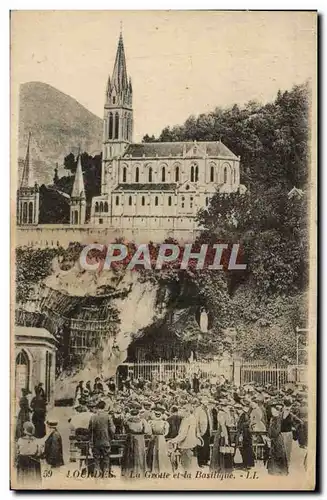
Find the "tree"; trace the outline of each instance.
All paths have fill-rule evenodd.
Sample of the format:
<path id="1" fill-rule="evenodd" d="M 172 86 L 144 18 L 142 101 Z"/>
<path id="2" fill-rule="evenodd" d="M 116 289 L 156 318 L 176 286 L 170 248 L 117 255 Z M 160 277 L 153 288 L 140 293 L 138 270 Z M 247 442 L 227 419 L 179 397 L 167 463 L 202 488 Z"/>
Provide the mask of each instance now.
<path id="1" fill-rule="evenodd" d="M 64 159 L 64 166 L 66 170 L 70 170 L 72 172 L 70 173 L 75 173 L 77 164 L 75 161 L 75 157 L 73 153 L 69 153 Z"/>

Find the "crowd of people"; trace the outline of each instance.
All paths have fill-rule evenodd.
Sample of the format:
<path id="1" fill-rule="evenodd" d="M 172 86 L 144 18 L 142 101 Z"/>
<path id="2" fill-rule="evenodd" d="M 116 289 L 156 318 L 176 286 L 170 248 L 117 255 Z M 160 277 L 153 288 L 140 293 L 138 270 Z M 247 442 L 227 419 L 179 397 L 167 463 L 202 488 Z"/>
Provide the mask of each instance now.
<path id="1" fill-rule="evenodd" d="M 46 421 L 47 405 L 46 395 L 42 383 L 40 383 L 34 388 L 35 394 L 31 400 L 29 399 L 30 393 L 27 389 L 23 388 L 19 404 L 19 411 L 17 416 L 15 433 L 16 441 L 15 458 L 18 482 L 22 485 L 36 485 L 41 482 L 41 461 L 43 458 L 49 467 L 60 467 L 64 465 L 63 456 L 63 446 L 61 436 L 57 428 L 59 422 L 52 420 Z"/>
<path id="2" fill-rule="evenodd" d="M 87 442 L 88 464 L 92 464 L 93 470 L 108 478 L 114 477 L 111 460 L 113 442 L 123 437 L 123 450 L 120 459 L 121 477 L 130 479 L 169 474 L 177 470 L 190 471 L 198 468 L 215 472 L 232 473 L 234 469 L 251 469 L 259 458 L 265 465 L 269 475 L 287 475 L 290 467 L 293 441 L 297 441 L 303 452 L 305 468 L 308 427 L 306 390 L 291 384 L 278 390 L 271 385 L 263 386 L 253 383 L 237 387 L 222 377 L 214 383 L 199 373 L 189 378 L 172 379 L 165 381 L 154 378 L 150 381 L 141 377 L 133 380 L 126 378 L 118 389 L 114 378 L 104 381 L 97 377 L 93 383 L 80 381 L 76 388 L 73 412 L 67 423 L 70 427 L 71 459 L 80 440 Z M 25 390 L 22 394 L 16 428 L 17 450 L 17 472 L 23 478 L 40 478 L 40 459 L 44 458 L 51 467 L 60 467 L 63 463 L 62 440 L 55 421 L 46 422 L 46 402 L 43 388 L 41 384 L 35 388 L 35 395 L 29 404 Z M 46 439 L 40 447 L 40 437 Z M 46 433 L 46 424 L 50 430 L 50 434 Z"/>
<path id="3" fill-rule="evenodd" d="M 236 468 L 249 469 L 255 465 L 256 453 L 267 467 L 268 475 L 288 475 L 293 441 L 298 441 L 300 448 L 307 448 L 307 395 L 305 389 L 290 385 L 278 390 L 270 384 L 264 387 L 253 383 L 238 388 L 222 377 L 214 383 L 197 373 L 192 378 L 163 381 L 154 378 L 150 381 L 142 378 L 132 380 L 127 378 L 118 390 L 114 378 L 104 382 L 98 377 L 93 383 L 80 381 L 75 391 L 75 413 L 70 420 L 72 432 L 88 433 L 95 469 L 112 476 L 110 464 L 110 449 L 115 436 L 126 435 L 121 462 L 121 476 L 129 478 L 143 477 L 147 474 L 160 474 L 171 473 L 179 467 L 184 471 L 209 466 L 209 471 L 231 472 Z"/>

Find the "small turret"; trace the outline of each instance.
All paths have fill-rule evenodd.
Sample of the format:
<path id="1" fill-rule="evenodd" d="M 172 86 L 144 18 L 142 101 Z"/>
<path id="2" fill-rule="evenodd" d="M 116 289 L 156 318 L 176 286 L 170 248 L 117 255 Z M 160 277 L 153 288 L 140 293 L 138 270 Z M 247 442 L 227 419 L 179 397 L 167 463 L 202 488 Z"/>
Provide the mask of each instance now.
<path id="1" fill-rule="evenodd" d="M 82 168 L 81 160 L 81 156 L 79 153 L 77 161 L 77 166 L 71 195 L 70 206 L 70 220 L 72 224 L 76 225 L 85 224 L 86 212 L 86 200 L 84 182 Z"/>
<path id="2" fill-rule="evenodd" d="M 30 149 L 31 145 L 31 132 L 29 132 L 27 148 L 24 163 L 22 176 L 19 189 L 17 191 L 17 225 L 37 225 L 39 220 L 39 187 L 37 183 L 33 181 L 32 168 L 31 153 Z"/>

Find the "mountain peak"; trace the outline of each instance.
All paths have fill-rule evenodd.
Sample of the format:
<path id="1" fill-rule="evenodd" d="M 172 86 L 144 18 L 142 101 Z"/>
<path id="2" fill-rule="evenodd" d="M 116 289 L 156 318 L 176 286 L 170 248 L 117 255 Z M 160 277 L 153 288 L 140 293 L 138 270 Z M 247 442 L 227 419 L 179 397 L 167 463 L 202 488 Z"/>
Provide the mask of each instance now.
<path id="1" fill-rule="evenodd" d="M 37 81 L 23 83 L 20 87 L 19 134 L 19 157 L 23 158 L 26 152 L 29 131 L 32 133 L 33 139 L 31 146 L 31 162 L 33 163 L 35 180 L 40 184 L 52 182 L 55 163 L 62 165 L 65 156 L 71 152 L 76 153 L 79 147 L 90 154 L 100 153 L 102 148 L 102 119 L 93 114 L 72 97 L 46 83 Z"/>

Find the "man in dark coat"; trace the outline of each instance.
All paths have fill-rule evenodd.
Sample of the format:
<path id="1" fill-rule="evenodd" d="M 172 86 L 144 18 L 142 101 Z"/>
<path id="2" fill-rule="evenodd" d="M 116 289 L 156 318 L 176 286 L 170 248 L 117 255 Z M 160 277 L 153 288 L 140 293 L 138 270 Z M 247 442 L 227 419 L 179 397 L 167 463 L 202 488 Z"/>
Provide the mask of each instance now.
<path id="1" fill-rule="evenodd" d="M 110 471 L 110 453 L 111 441 L 115 432 L 115 427 L 111 416 L 105 410 L 105 401 L 99 401 L 97 405 L 97 413 L 91 416 L 89 426 L 90 442 L 94 459 L 94 463 L 95 471 L 102 473 L 103 477 L 111 477 L 113 476 Z"/>
<path id="2" fill-rule="evenodd" d="M 93 391 L 95 394 L 99 394 L 104 392 L 103 384 L 101 383 L 101 379 L 98 377 L 96 377 L 93 389 Z"/>
<path id="3" fill-rule="evenodd" d="M 47 424 L 51 431 L 48 437 L 45 442 L 44 454 L 46 461 L 51 467 L 55 468 L 64 465 L 63 457 L 63 453 L 62 440 L 61 436 L 57 429 L 58 422 L 53 421 L 48 421 Z"/>
<path id="4" fill-rule="evenodd" d="M 168 424 L 169 422 L 169 431 L 166 437 L 166 439 L 172 439 L 176 437 L 178 435 L 182 419 L 182 418 L 178 413 L 178 408 L 174 405 L 171 409 L 171 414 L 167 419 Z"/>
<path id="5" fill-rule="evenodd" d="M 192 382 L 192 385 L 194 393 L 199 393 L 200 387 L 200 381 L 198 376 L 196 375 L 198 374 L 194 374 Z"/>

